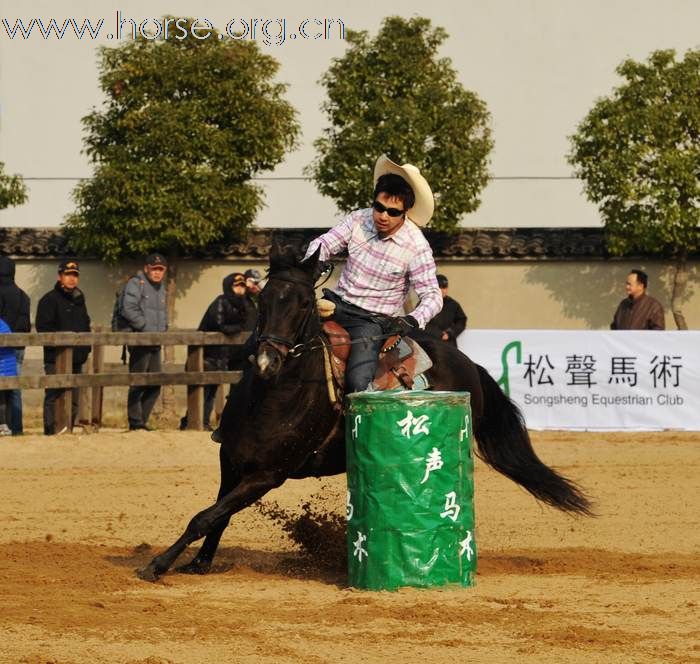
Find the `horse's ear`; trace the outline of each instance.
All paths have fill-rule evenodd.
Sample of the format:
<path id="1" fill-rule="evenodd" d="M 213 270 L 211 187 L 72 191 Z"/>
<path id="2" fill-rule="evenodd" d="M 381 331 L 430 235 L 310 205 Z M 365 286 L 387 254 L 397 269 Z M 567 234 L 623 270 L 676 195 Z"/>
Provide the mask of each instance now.
<path id="1" fill-rule="evenodd" d="M 318 269 L 319 260 L 321 252 L 321 247 L 320 243 L 316 250 L 304 260 L 301 263 L 301 267 L 308 273 L 312 275 L 316 276 Z"/>
<path id="2" fill-rule="evenodd" d="M 278 239 L 273 237 L 270 248 L 270 263 L 271 267 L 285 267 L 295 263 L 295 257 L 293 248 L 286 244 L 282 244 Z"/>
<path id="3" fill-rule="evenodd" d="M 271 243 L 270 250 L 270 260 L 271 266 L 279 262 L 283 255 L 283 246 L 276 237 L 273 236 Z"/>

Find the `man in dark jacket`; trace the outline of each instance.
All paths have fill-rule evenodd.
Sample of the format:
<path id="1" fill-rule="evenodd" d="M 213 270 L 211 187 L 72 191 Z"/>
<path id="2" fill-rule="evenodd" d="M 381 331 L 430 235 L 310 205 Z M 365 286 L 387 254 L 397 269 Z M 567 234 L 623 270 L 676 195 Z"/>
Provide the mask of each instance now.
<path id="1" fill-rule="evenodd" d="M 15 263 L 10 257 L 0 256 L 0 318 L 6 322 L 12 332 L 17 333 L 30 332 L 30 299 L 24 291 L 15 284 Z M 23 433 L 22 414 L 22 401 L 21 390 L 12 390 L 10 398 L 10 412 L 9 423 L 13 434 L 18 435 Z M 21 367 L 23 360 L 24 348 L 15 348 L 17 368 L 17 374 L 21 375 Z"/>
<path id="2" fill-rule="evenodd" d="M 455 346 L 457 345 L 457 338 L 465 328 L 467 323 L 467 318 L 462 308 L 459 303 L 447 294 L 449 285 L 447 277 L 441 274 L 437 274 L 437 279 L 443 298 L 443 306 L 441 310 L 426 326 L 426 332 L 435 338 L 443 340 Z"/>
<path id="3" fill-rule="evenodd" d="M 144 268 L 128 281 L 125 287 L 122 308 L 119 313 L 133 332 L 162 332 L 168 329 L 165 276 L 167 269 L 167 261 L 161 253 L 152 253 L 146 257 Z M 130 430 L 151 430 L 148 424 L 148 419 L 160 393 L 160 386 L 131 386 L 128 392 L 128 418 Z M 129 351 L 129 373 L 158 373 L 162 371 L 160 346 L 130 346 Z"/>
<path id="4" fill-rule="evenodd" d="M 38 332 L 90 332 L 90 318 L 87 311 L 84 295 L 78 287 L 80 270 L 76 260 L 67 260 L 59 265 L 57 281 L 53 289 L 42 297 L 38 303 L 36 319 L 36 328 Z M 54 408 L 61 389 L 45 389 L 44 408 L 44 435 L 51 435 L 55 433 L 55 417 Z M 74 346 L 72 358 L 72 373 L 81 373 L 90 352 L 90 346 Z M 56 374 L 56 352 L 54 347 L 44 346 L 44 368 L 47 375 Z M 72 388 L 72 425 L 76 421 L 78 413 L 78 388 Z"/>
<path id="5" fill-rule="evenodd" d="M 243 331 L 252 331 L 256 323 L 257 313 L 254 303 L 247 293 L 246 278 L 242 273 L 233 273 L 224 278 L 222 285 L 223 292 L 214 299 L 207 309 L 197 329 L 201 331 L 214 332 L 221 332 L 227 335 L 235 335 Z M 204 371 L 242 370 L 243 366 L 242 346 L 221 346 L 204 346 Z M 218 385 L 212 384 L 204 387 L 204 403 L 203 424 L 206 429 L 210 429 L 210 419 Z M 180 420 L 180 429 L 187 429 L 187 416 Z"/>
<path id="6" fill-rule="evenodd" d="M 628 296 L 619 304 L 610 327 L 614 330 L 665 330 L 665 317 L 663 307 L 659 301 L 647 294 L 648 276 L 644 271 L 634 269 L 626 277 L 625 288 Z"/>

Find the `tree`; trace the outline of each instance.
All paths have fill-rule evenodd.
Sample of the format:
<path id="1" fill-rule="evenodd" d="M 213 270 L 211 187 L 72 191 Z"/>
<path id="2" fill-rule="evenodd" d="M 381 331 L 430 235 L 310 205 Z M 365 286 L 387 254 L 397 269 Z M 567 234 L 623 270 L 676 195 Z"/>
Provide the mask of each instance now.
<path id="1" fill-rule="evenodd" d="M 409 162 L 419 167 L 435 193 L 436 210 L 430 226 L 436 230 L 455 231 L 462 215 L 476 210 L 480 203 L 480 193 L 488 180 L 488 155 L 493 145 L 488 124 L 490 117 L 485 104 L 476 94 L 463 88 L 448 58 L 437 59 L 437 50 L 447 37 L 445 29 L 432 27 L 429 19 L 390 17 L 385 19 L 376 38 L 370 39 L 367 32 L 347 31 L 348 51 L 343 57 L 335 59 L 321 80 L 327 92 L 327 100 L 322 106 L 331 124 L 315 142 L 317 157 L 307 170 L 322 194 L 332 197 L 341 211 L 367 206 L 371 201 L 367 178 L 368 167 L 383 153 L 399 163 Z"/>
<path id="2" fill-rule="evenodd" d="M 27 199 L 27 194 L 26 187 L 20 175 L 6 175 L 4 172 L 5 163 L 0 162 L 0 210 L 13 206 L 17 206 L 23 204 Z"/>
<path id="3" fill-rule="evenodd" d="M 76 187 L 73 194 L 78 209 L 66 219 L 66 231 L 72 245 L 81 253 L 93 253 L 111 264 L 125 257 L 142 256 L 153 250 L 163 251 L 169 259 L 168 293 L 169 317 L 173 320 L 178 256 L 198 251 L 217 241 L 235 241 L 243 236 L 264 203 L 262 190 L 251 182 L 252 176 L 275 167 L 296 144 L 299 131 L 295 110 L 283 97 L 287 86 L 273 82 L 279 66 L 275 58 L 262 54 L 253 40 L 220 39 L 215 29 L 205 40 L 192 19 L 176 19 L 181 30 L 168 39 L 139 36 L 119 47 L 100 49 L 100 86 L 107 98 L 103 106 L 83 118 L 85 151 L 94 165 L 94 175 Z"/>
<path id="4" fill-rule="evenodd" d="M 626 81 L 608 97 L 598 100 L 571 138 L 573 148 L 568 160 L 576 169 L 576 175 L 583 180 L 587 197 L 598 206 L 605 226 L 607 242 L 610 252 L 617 255 L 638 251 L 672 257 L 675 264 L 672 298 L 672 311 L 678 329 L 688 329 L 681 307 L 688 277 L 687 256 L 700 247 L 700 97 L 700 51 L 689 51 L 681 61 L 677 61 L 673 50 L 653 51 L 645 64 L 626 59 L 615 71 Z"/>
<path id="5" fill-rule="evenodd" d="M 276 60 L 260 52 L 254 41 L 220 39 L 214 30 L 208 39 L 194 38 L 188 28 L 187 38 L 154 40 L 140 37 L 117 48 L 100 49 L 100 85 L 107 98 L 102 109 L 95 109 L 83 119 L 85 151 L 95 166 L 94 176 L 78 185 L 73 193 L 78 209 L 66 219 L 66 232 L 77 251 L 96 254 L 111 264 L 125 257 L 140 256 L 156 249 L 167 253 L 171 260 L 180 255 L 200 250 L 215 242 L 239 239 L 252 223 L 263 204 L 262 190 L 250 181 L 254 175 L 274 167 L 296 143 L 299 129 L 294 108 L 282 98 L 287 86 L 272 82 L 279 66 Z"/>

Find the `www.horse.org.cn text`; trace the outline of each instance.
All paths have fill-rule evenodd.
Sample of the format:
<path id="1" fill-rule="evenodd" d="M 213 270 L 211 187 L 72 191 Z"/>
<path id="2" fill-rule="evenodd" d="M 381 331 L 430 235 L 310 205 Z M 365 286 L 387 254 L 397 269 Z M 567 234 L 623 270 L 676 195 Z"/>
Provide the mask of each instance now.
<path id="1" fill-rule="evenodd" d="M 246 41 L 258 41 L 268 46 L 277 46 L 296 41 L 307 41 L 345 39 L 345 24 L 341 18 L 304 18 L 300 19 L 239 17 L 229 19 L 222 30 L 217 30 L 213 22 L 206 18 L 167 17 L 159 18 L 133 18 L 124 15 L 121 10 L 117 10 L 113 19 L 66 18 L 62 19 L 33 17 L 29 18 L 12 18 L 2 17 L 0 21 L 0 36 L 12 40 L 44 39 L 45 41 L 72 38 L 89 41 L 102 40 L 116 41 L 142 38 L 151 41 L 161 40 L 210 39 Z"/>

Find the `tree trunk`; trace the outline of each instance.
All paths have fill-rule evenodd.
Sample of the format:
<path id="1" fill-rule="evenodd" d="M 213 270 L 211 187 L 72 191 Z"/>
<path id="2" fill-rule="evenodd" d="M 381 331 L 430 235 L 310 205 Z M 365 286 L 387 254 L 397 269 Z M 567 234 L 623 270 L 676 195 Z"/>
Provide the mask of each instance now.
<path id="1" fill-rule="evenodd" d="M 678 330 L 688 330 L 686 321 L 681 309 L 687 283 L 688 279 L 687 256 L 687 252 L 682 252 L 677 259 L 675 265 L 673 286 L 671 304 L 673 316 Z"/>
<path id="2" fill-rule="evenodd" d="M 166 288 L 167 316 L 169 330 L 174 328 L 175 310 L 175 300 L 178 264 L 178 257 L 176 252 L 170 252 L 168 255 L 168 268 Z M 163 417 L 168 418 L 176 415 L 175 385 L 164 385 L 161 392 L 162 398 Z M 175 356 L 174 351 L 174 346 L 164 346 L 164 362 L 166 366 L 174 363 Z"/>

